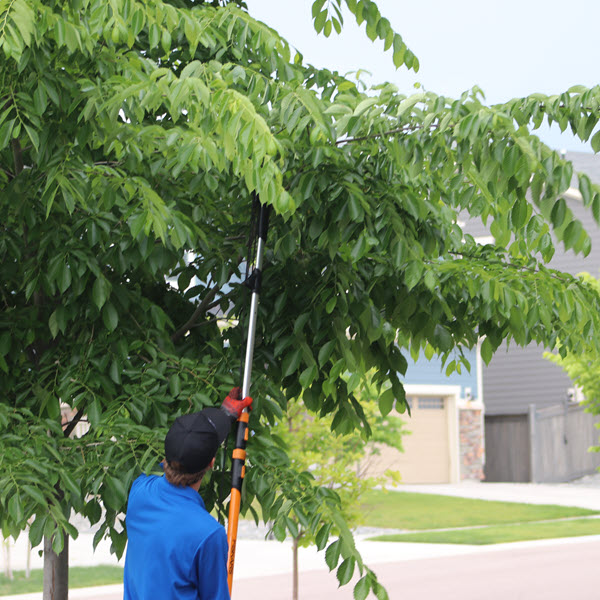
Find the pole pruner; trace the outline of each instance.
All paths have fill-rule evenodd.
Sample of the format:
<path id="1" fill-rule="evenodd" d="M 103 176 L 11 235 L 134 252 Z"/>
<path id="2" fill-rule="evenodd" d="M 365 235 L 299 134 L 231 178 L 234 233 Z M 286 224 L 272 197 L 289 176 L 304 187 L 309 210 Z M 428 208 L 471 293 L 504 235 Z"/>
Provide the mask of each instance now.
<path id="1" fill-rule="evenodd" d="M 259 204 L 257 230 L 257 245 L 252 272 L 247 276 L 246 283 L 251 288 L 251 298 L 242 383 L 242 399 L 250 395 L 250 384 L 254 349 L 258 304 L 262 276 L 261 272 L 268 227 L 269 213 L 269 207 L 259 202 L 258 197 L 254 195 L 254 204 Z M 232 460 L 232 484 L 230 500 L 227 535 L 228 539 L 228 558 L 227 563 L 229 592 L 232 593 L 233 576 L 239 516 L 241 504 L 241 495 L 242 485 L 245 473 L 246 446 L 248 438 L 248 431 L 249 411 L 245 409 L 238 421 Z"/>

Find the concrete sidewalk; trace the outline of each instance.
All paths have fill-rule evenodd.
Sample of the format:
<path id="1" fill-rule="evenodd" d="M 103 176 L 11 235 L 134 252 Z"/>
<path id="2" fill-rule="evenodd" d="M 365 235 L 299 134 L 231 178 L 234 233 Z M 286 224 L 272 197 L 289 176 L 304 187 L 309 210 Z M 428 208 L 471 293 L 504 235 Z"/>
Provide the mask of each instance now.
<path id="1" fill-rule="evenodd" d="M 595 476 L 582 484 L 503 484 L 471 482 L 456 484 L 417 485 L 401 485 L 397 491 L 429 493 L 482 499 L 582 507 L 600 511 L 600 477 Z M 291 542 L 264 541 L 264 530 L 246 522 L 241 524 L 236 555 L 235 581 L 250 583 L 252 579 L 290 576 L 292 565 Z M 368 566 L 398 563 L 417 560 L 493 552 L 511 545 L 481 546 L 371 542 L 364 539 L 373 534 L 372 530 L 359 530 L 356 535 L 357 547 Z M 72 566 L 112 565 L 123 564 L 110 554 L 110 543 L 103 540 L 94 553 L 92 546 L 93 530 L 81 527 L 80 537 L 70 543 L 70 562 Z M 323 553 L 318 553 L 315 548 L 301 548 L 299 562 L 301 573 L 326 573 L 336 587 L 337 582 L 334 574 L 328 574 Z M 122 585 L 70 590 L 70 598 L 86 598 L 90 600 L 116 600 L 122 598 Z M 11 550 L 11 565 L 14 570 L 24 569 L 26 557 L 26 538 L 22 535 Z M 572 543 L 578 543 L 582 538 L 572 538 L 565 540 L 545 540 L 538 542 L 522 542 L 513 546 L 520 548 Z M 42 600 L 40 593 L 1 598 L 3 600 Z M 42 560 L 35 549 L 32 553 L 31 568 L 42 568 Z M 596 542 L 600 548 L 600 535 L 584 539 Z M 310 575 L 320 581 L 323 575 Z"/>
<path id="2" fill-rule="evenodd" d="M 535 504 L 551 504 L 565 506 L 572 506 L 596 510 L 600 510 L 600 475 L 592 475 L 571 483 L 544 484 L 528 483 L 489 483 L 473 481 L 466 481 L 455 484 L 436 484 L 402 485 L 395 489 L 400 491 L 415 492 L 472 498 L 486 500 L 494 500 L 510 502 L 519 502 Z"/>

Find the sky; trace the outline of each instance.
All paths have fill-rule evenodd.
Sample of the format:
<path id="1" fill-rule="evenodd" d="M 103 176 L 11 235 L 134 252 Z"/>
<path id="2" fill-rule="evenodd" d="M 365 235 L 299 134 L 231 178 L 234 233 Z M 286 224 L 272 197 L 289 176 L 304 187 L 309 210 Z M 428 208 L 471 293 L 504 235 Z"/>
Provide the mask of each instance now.
<path id="1" fill-rule="evenodd" d="M 456 98 L 464 91 L 478 85 L 484 92 L 488 103 L 492 104 L 538 92 L 549 94 L 560 93 L 575 85 L 600 85 L 600 37 L 597 32 L 600 21 L 600 0 L 412 0 L 376 0 L 379 9 L 420 60 L 420 71 L 416 74 L 402 66 L 398 71 L 393 65 L 391 52 L 384 52 L 382 41 L 370 42 L 362 25 L 359 29 L 352 15 L 346 12 L 343 33 L 325 38 L 314 31 L 311 16 L 312 0 L 246 0 L 251 15 L 277 30 L 289 43 L 303 54 L 305 62 L 345 73 L 364 69 L 372 74 L 367 80 L 372 84 L 388 81 L 396 84 L 402 93 L 411 94 L 417 81 L 427 90 Z M 541 138 L 554 149 L 591 152 L 591 147 L 554 128 L 538 130 Z"/>

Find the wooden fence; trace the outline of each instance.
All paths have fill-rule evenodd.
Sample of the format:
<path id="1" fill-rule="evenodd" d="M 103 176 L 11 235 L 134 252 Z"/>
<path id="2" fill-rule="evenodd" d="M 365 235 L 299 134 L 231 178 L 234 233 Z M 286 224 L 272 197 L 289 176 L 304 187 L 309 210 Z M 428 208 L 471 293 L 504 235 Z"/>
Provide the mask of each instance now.
<path id="1" fill-rule="evenodd" d="M 493 482 L 559 482 L 568 481 L 595 472 L 600 466 L 600 453 L 589 452 L 590 447 L 600 445 L 598 425 L 600 421 L 600 416 L 587 413 L 579 403 L 567 403 L 537 410 L 534 405 L 530 405 L 528 413 L 517 415 L 485 415 L 485 443 L 486 449 L 485 480 Z"/>

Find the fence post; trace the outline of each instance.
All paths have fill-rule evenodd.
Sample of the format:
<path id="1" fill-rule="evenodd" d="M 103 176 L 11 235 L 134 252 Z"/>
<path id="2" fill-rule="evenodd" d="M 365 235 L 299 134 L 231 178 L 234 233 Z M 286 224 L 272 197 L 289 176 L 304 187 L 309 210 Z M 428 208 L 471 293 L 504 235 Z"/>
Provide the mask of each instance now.
<path id="1" fill-rule="evenodd" d="M 536 421 L 537 419 L 535 404 L 530 404 L 528 410 L 529 433 L 530 451 L 529 450 L 530 458 L 530 481 L 537 484 L 539 476 L 538 469 L 539 471 L 538 462 L 538 446 Z"/>

